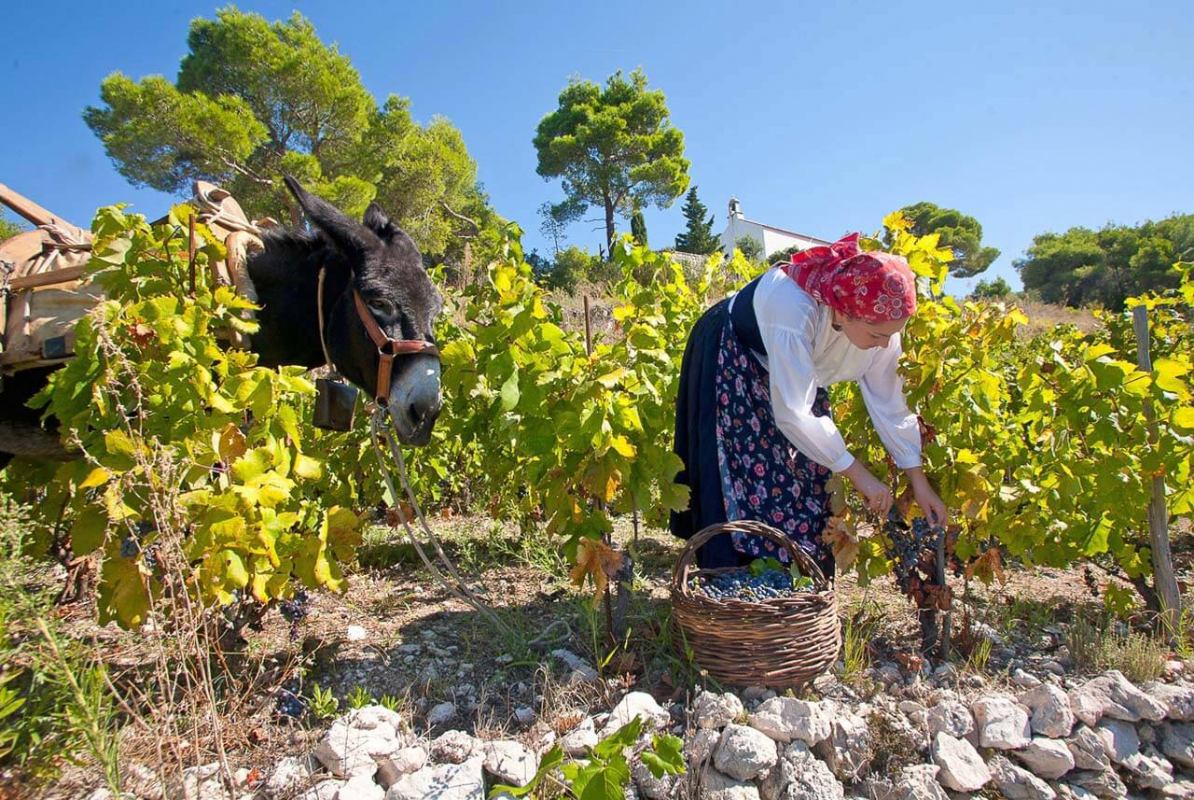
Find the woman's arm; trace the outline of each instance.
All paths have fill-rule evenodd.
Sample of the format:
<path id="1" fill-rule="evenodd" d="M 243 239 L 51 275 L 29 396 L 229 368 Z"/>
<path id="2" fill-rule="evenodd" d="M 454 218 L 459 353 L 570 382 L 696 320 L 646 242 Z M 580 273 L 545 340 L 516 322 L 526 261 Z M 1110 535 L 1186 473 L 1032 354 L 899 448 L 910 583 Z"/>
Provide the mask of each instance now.
<path id="1" fill-rule="evenodd" d="M 843 438 L 830 417 L 818 417 L 811 412 L 816 393 L 816 378 L 810 349 L 811 333 L 775 326 L 759 326 L 768 355 L 772 407 L 777 427 L 802 454 L 833 471 L 844 474 L 864 497 L 869 508 L 880 515 L 885 515 L 893 502 L 892 492 L 848 452 Z"/>
<path id="2" fill-rule="evenodd" d="M 772 407 L 777 426 L 798 450 L 811 459 L 835 472 L 842 472 L 855 461 L 831 417 L 814 415 L 812 409 L 816 396 L 816 376 L 808 339 L 799 331 L 771 326 L 759 326 L 768 355 L 769 376 Z"/>
<path id="3" fill-rule="evenodd" d="M 892 337 L 888 346 L 879 350 L 867 370 L 858 380 L 864 402 L 876 430 L 889 454 L 900 469 L 906 470 L 921 466 L 921 439 L 919 425 L 916 415 L 909 410 L 903 390 L 903 381 L 897 369 L 902 351 L 900 339 L 898 335 Z"/>
<path id="4" fill-rule="evenodd" d="M 917 503 L 932 522 L 943 525 L 948 523 L 948 510 L 930 483 L 922 467 L 920 426 L 916 416 L 909 410 L 903 391 L 903 381 L 898 371 L 898 363 L 903 350 L 898 335 L 877 357 L 866 374 L 859 381 L 865 404 L 878 433 L 896 465 L 905 472 Z"/>

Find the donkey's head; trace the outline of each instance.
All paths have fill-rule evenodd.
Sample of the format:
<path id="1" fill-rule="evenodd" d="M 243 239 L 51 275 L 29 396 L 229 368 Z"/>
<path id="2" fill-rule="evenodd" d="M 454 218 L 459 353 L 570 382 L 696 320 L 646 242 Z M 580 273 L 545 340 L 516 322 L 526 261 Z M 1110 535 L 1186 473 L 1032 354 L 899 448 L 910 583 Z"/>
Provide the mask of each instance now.
<path id="1" fill-rule="evenodd" d="M 285 183 L 317 231 L 325 238 L 328 245 L 322 298 L 324 319 L 322 336 L 333 365 L 342 375 L 388 405 L 402 443 L 426 445 L 441 407 L 439 358 L 434 347 L 433 323 L 442 309 L 442 299 L 424 268 L 421 255 L 411 238 L 394 224 L 376 203 L 369 205 L 362 222 L 355 221 L 330 204 L 306 191 L 297 181 L 287 175 Z"/>

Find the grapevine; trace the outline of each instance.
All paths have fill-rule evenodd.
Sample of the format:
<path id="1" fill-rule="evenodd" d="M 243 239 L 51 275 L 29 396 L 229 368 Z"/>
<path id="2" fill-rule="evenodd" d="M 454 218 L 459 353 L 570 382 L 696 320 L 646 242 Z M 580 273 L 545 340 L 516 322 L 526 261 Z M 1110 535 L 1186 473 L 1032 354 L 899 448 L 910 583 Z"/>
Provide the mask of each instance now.
<path id="1" fill-rule="evenodd" d="M 207 281 L 206 263 L 224 254 L 201 226 L 196 291 L 183 293 L 178 276 L 187 274 L 186 251 L 168 244 L 188 212 L 177 208 L 165 226 L 107 207 L 94 220 L 96 239 L 90 271 L 108 298 L 76 326 L 76 353 L 40 398 L 85 459 L 60 466 L 7 470 L 9 488 L 48 516 L 65 507 L 63 526 L 74 557 L 94 554 L 100 562 L 100 617 L 136 627 L 163 588 L 163 563 L 189 565 L 184 585 L 206 604 L 220 606 L 242 597 L 262 604 L 297 601 L 296 592 L 344 588 L 341 564 L 354 558 L 362 518 L 381 499 L 394 507 L 370 458 L 367 418 L 345 435 L 311 427 L 312 382 L 298 368 L 262 369 L 251 353 L 225 347 L 215 334 L 229 328 L 251 332 L 246 300 Z M 1194 341 L 1188 312 L 1194 293 L 1188 269 L 1178 291 L 1129 301 L 1146 304 L 1156 319 L 1156 366 L 1150 375 L 1135 367 L 1133 334 L 1126 315 L 1103 315 L 1104 327 L 1090 334 L 1063 327 L 1028 338 L 1020 310 L 995 302 L 961 302 L 943 293 L 951 254 L 933 235 L 917 238 L 895 214 L 885 220 L 893 251 L 905 257 L 921 280 L 921 304 L 903 335 L 902 373 L 909 402 L 926 423 L 925 466 L 957 520 L 949 542 L 958 563 L 972 565 L 994 547 L 1027 564 L 1063 566 L 1088 559 L 1143 585 L 1151 570 L 1145 518 L 1152 475 L 1165 476 L 1174 518 L 1194 512 Z M 430 446 L 411 455 L 416 494 L 434 503 L 464 506 L 477 497 L 492 516 L 553 539 L 597 587 L 613 560 L 590 557 L 617 515 L 637 512 L 657 527 L 688 502 L 671 442 L 680 363 L 691 326 L 712 303 L 744 284 L 762 269 L 740 257 L 712 256 L 697 275 L 627 238 L 615 244 L 610 258 L 622 277 L 612 289 L 614 332 L 587 343 L 535 282 L 513 225 L 482 280 L 460 292 L 444 291 L 451 305 L 440 326 L 445 404 Z M 894 570 L 901 587 L 921 603 L 943 601 L 925 594 L 924 523 L 889 557 L 883 535 L 858 537 L 859 502 L 838 488 L 832 535 L 865 582 Z M 832 391 L 835 420 L 854 452 L 883 477 L 885 455 L 857 389 L 839 384 Z M 1157 444 L 1149 445 L 1144 422 L 1145 401 L 1162 410 Z M 175 526 L 181 558 L 167 548 L 162 523 Z"/>

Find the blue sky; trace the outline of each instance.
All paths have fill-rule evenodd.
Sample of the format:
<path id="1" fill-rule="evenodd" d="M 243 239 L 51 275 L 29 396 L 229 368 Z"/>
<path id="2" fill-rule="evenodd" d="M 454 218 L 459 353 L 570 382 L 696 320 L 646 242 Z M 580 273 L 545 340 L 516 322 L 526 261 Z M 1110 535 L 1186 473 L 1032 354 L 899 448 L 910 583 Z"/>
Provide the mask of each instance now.
<path id="1" fill-rule="evenodd" d="M 1194 20 L 1188 0 L 963 3 L 893 2 L 609 2 L 597 4 L 548 3 L 246 2 L 239 5 L 276 20 L 297 9 L 312 20 L 324 41 L 340 45 L 379 100 L 391 92 L 410 97 L 417 120 L 443 114 L 460 128 L 496 209 L 527 229 L 526 245 L 548 251 L 534 211 L 541 202 L 561 198 L 560 188 L 536 175 L 533 131 L 571 75 L 601 80 L 616 69 L 640 67 L 667 95 L 674 123 L 684 131 L 693 181 L 722 228 L 728 197 L 737 196 L 749 218 L 830 239 L 853 229 L 876 230 L 884 213 L 920 199 L 958 208 L 982 221 L 986 241 L 1004 252 L 987 276 L 1002 275 L 1018 286 L 1011 264 L 1040 232 L 1194 212 Z M 80 117 L 107 73 L 176 75 L 189 20 L 220 7 L 191 3 L 59 3 L 50 19 L 44 7 L 29 2 L 7 4 L 5 47 L 0 53 L 0 181 L 83 225 L 97 206 L 123 200 L 151 216 L 164 211 L 171 199 L 150 190 L 132 188 L 115 170 Z M 652 245 L 668 244 L 683 225 L 679 204 L 645 214 Z M 578 223 L 569 241 L 595 249 L 603 234 Z"/>

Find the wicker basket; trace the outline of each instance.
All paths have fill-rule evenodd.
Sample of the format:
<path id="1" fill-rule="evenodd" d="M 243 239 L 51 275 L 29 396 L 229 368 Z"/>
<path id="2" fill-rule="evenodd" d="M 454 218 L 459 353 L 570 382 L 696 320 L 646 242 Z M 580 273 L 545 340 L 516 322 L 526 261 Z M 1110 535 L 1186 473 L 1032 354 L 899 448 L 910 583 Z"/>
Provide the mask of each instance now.
<path id="1" fill-rule="evenodd" d="M 835 595 L 815 561 L 778 530 L 760 522 L 745 520 L 711 525 L 692 537 L 677 562 L 672 575 L 671 598 L 674 609 L 673 624 L 678 627 L 677 646 L 689 646 L 697 663 L 719 682 L 730 685 L 790 688 L 798 686 L 827 670 L 834 663 L 841 643 Z M 813 579 L 814 591 L 756 602 L 733 599 L 713 599 L 690 591 L 690 578 L 743 570 L 747 568 L 698 569 L 692 564 L 698 548 L 715 536 L 738 531 L 766 537 L 785 549 L 805 575 Z"/>

